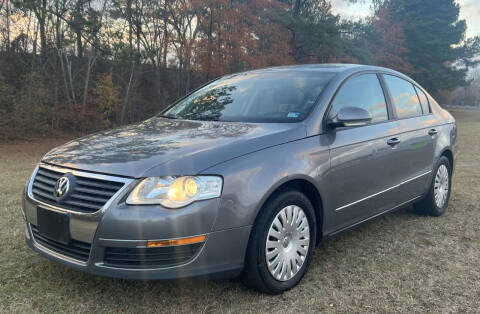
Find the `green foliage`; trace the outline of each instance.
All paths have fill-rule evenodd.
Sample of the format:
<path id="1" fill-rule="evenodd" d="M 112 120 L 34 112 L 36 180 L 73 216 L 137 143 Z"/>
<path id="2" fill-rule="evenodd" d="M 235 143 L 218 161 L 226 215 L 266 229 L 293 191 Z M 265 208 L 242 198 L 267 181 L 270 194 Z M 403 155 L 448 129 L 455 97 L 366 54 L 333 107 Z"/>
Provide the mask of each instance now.
<path id="1" fill-rule="evenodd" d="M 313 62 L 328 62 L 333 60 L 344 52 L 344 48 L 343 41 L 340 35 L 339 17 L 332 14 L 330 2 L 324 0 L 316 1 L 309 0 L 307 1 L 300 1 L 299 8 L 290 10 L 283 10 L 278 13 L 278 20 L 284 27 L 290 31 L 292 38 L 293 57 L 298 63 Z"/>
<path id="2" fill-rule="evenodd" d="M 4 113 L 9 110 L 13 106 L 14 92 L 13 87 L 8 84 L 5 80 L 3 76 L 3 75 L 0 74 L 0 115 L 2 112 Z"/>
<path id="3" fill-rule="evenodd" d="M 441 90 L 450 90 L 465 83 L 467 67 L 474 65 L 473 57 L 480 51 L 479 38 L 471 39 L 465 42 L 466 22 L 459 19 L 459 5 L 453 0 L 389 0 L 387 5 L 394 19 L 402 24 L 405 31 L 407 52 L 406 57 L 409 63 L 414 67 L 415 72 L 411 75 L 430 91 L 436 93 Z"/>
<path id="4" fill-rule="evenodd" d="M 382 41 L 380 35 L 375 30 L 373 24 L 369 21 L 362 20 L 358 21 L 351 21 L 347 20 L 341 22 L 340 26 L 345 54 L 349 56 L 355 62 L 372 65 L 376 65 L 374 53 L 372 48 L 381 45 Z"/>
<path id="5" fill-rule="evenodd" d="M 13 118 L 11 115 L 13 111 L 14 105 L 14 91 L 13 87 L 8 84 L 0 73 L 0 130 L 4 130 L 3 134 L 0 136 L 0 140 L 1 139 L 5 140 L 12 136 L 8 133 L 9 128 L 13 125 Z"/>
<path id="6" fill-rule="evenodd" d="M 37 136 L 43 134 L 47 130 L 52 118 L 53 110 L 52 106 L 54 102 L 51 92 L 43 80 L 43 74 L 36 72 L 32 72 L 22 77 L 22 88 L 15 93 L 13 100 L 14 105 L 8 113 L 8 117 L 11 121 L 10 126 L 6 131 L 13 137 L 22 137 L 26 134 L 35 133 Z"/>
<path id="7" fill-rule="evenodd" d="M 120 89 L 113 83 L 112 73 L 104 73 L 99 76 L 97 86 L 94 92 L 94 103 L 96 104 L 102 120 L 104 127 L 112 127 L 112 121 L 115 121 L 118 110 L 118 106 L 120 98 Z"/>

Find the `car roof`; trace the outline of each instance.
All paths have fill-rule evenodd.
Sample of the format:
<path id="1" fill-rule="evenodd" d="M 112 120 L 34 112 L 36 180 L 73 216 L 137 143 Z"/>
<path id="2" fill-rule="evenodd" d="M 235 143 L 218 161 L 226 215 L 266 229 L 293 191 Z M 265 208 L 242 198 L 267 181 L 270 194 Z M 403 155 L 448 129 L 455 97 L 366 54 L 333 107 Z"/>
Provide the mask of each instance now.
<path id="1" fill-rule="evenodd" d="M 403 74 L 388 68 L 367 65 L 355 64 L 326 63 L 328 64 L 310 64 L 290 65 L 270 67 L 251 70 L 246 71 L 237 73 L 228 74 L 222 78 L 227 78 L 232 77 L 237 75 L 248 74 L 273 73 L 271 72 L 299 72 L 306 71 L 310 72 L 313 71 L 317 72 L 340 74 L 344 74 L 348 75 L 354 73 L 362 71 L 376 71 L 381 72 L 394 73 L 401 76 L 405 76 Z"/>
<path id="2" fill-rule="evenodd" d="M 313 70 L 329 72 L 340 72 L 351 69 L 355 68 L 364 67 L 363 65 L 353 64 L 327 63 L 329 64 L 309 64 L 291 65 L 271 67 L 263 69 L 258 69 L 261 70 L 289 70 L 295 71 L 302 70 Z"/>

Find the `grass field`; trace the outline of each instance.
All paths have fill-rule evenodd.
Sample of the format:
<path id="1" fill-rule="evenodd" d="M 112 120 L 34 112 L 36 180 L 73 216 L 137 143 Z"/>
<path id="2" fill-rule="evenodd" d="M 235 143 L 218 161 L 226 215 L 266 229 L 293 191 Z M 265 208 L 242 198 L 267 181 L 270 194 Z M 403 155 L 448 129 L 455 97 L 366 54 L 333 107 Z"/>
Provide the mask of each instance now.
<path id="1" fill-rule="evenodd" d="M 269 312 L 286 313 L 309 312 L 431 312 L 480 312 L 480 111 L 456 109 L 453 113 L 459 123 L 459 154 L 450 206 L 446 215 L 440 218 L 417 216 L 408 208 L 381 217 L 327 241 L 318 247 L 308 273 L 298 287 L 279 296 L 266 296 L 244 288 L 237 280 L 217 281 L 195 280 L 143 282 L 102 278 L 72 270 L 49 261 L 27 248 L 24 241 L 24 224 L 21 213 L 21 193 L 23 186 L 41 155 L 60 141 L 45 141 L 0 145 L 0 280 L 0 312 L 6 312 L 153 312 L 250 313 Z"/>

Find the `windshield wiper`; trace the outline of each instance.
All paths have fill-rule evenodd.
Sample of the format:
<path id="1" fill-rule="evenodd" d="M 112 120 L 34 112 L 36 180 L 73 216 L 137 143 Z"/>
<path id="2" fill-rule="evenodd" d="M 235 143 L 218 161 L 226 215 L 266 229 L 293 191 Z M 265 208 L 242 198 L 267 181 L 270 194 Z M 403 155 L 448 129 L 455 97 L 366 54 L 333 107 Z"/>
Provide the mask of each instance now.
<path id="1" fill-rule="evenodd" d="M 176 119 L 182 119 L 196 121 L 223 121 L 216 117 L 210 116 L 200 116 L 188 117 L 190 116 L 182 117 L 178 117 L 166 115 L 159 114 L 157 117 L 161 117 L 163 118 L 175 120 Z"/>
<path id="2" fill-rule="evenodd" d="M 171 119 L 175 120 L 173 119 L 178 119 L 177 117 L 173 116 L 171 116 L 159 114 L 158 117 L 167 118 L 167 119 Z"/>
<path id="3" fill-rule="evenodd" d="M 197 118 L 199 119 L 195 119 L 195 120 L 204 121 L 221 121 L 218 118 L 209 116 L 204 116 L 202 117 Z"/>

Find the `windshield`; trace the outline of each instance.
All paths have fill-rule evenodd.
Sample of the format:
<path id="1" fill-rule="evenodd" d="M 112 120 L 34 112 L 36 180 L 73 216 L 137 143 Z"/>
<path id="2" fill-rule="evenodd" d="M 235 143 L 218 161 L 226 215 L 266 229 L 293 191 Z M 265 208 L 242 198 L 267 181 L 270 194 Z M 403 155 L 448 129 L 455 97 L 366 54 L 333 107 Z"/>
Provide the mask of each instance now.
<path id="1" fill-rule="evenodd" d="M 168 118 L 192 120 L 259 122 L 297 122 L 302 120 L 307 116 L 314 104 L 317 97 L 335 74 L 315 71 L 277 71 L 273 72 L 244 73 L 226 77 L 215 81 L 194 92 L 165 111 L 160 115 Z"/>

